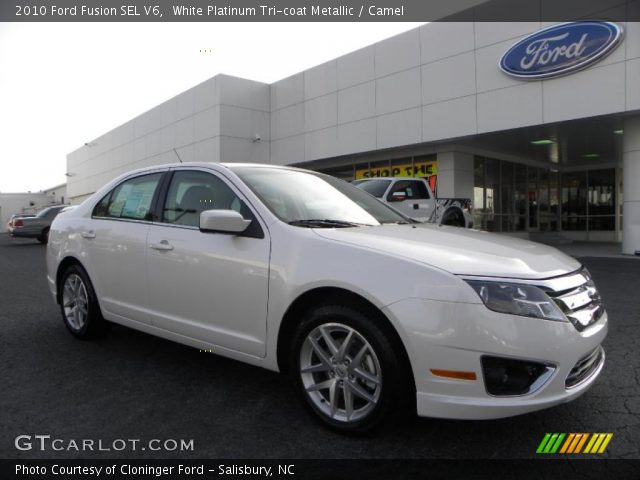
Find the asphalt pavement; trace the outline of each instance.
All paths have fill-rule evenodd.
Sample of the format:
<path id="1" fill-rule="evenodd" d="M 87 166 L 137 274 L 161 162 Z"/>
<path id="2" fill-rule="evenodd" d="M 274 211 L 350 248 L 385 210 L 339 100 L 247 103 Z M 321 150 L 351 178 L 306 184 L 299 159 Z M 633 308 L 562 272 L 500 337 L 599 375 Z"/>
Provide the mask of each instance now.
<path id="1" fill-rule="evenodd" d="M 633 259 L 584 258 L 604 298 L 610 320 L 610 333 L 604 344 L 608 359 L 601 377 L 585 395 L 573 402 L 539 412 L 501 420 L 479 421 L 457 421 L 410 417 L 362 438 L 343 437 L 324 428 L 310 416 L 293 392 L 286 377 L 115 325 L 106 337 L 97 341 L 80 341 L 69 335 L 45 283 L 45 247 L 35 241 L 10 238 L 0 233 L 0 458 L 320 458 L 534 458 L 536 448 L 546 432 L 613 432 L 613 437 L 603 457 L 640 459 L 640 262 Z M 162 451 L 138 450 L 78 452 L 68 448 L 69 440 L 102 439 L 108 447 L 117 439 L 140 439 L 142 446 L 152 439 L 193 440 L 193 451 Z M 64 440 L 61 451 L 18 450 L 14 442 L 19 435 L 47 435 Z"/>

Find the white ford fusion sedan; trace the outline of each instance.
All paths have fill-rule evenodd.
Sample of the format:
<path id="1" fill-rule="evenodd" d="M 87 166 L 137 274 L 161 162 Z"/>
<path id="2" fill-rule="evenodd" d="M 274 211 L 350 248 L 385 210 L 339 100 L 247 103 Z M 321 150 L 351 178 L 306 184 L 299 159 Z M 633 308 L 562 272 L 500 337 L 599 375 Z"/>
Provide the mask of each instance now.
<path id="1" fill-rule="evenodd" d="M 52 224 L 47 251 L 48 284 L 70 332 L 81 339 L 102 333 L 107 320 L 268 369 L 289 372 L 307 406 L 326 424 L 344 432 L 364 432 L 409 405 L 422 416 L 464 419 L 487 419 L 516 415 L 570 401 L 588 390 L 602 370 L 605 356 L 601 344 L 607 333 L 607 315 L 588 271 L 579 262 L 548 246 L 483 232 L 414 222 L 361 190 L 333 177 L 304 170 L 266 165 L 187 163 L 142 169 L 117 178 L 74 209 L 58 216 Z"/>

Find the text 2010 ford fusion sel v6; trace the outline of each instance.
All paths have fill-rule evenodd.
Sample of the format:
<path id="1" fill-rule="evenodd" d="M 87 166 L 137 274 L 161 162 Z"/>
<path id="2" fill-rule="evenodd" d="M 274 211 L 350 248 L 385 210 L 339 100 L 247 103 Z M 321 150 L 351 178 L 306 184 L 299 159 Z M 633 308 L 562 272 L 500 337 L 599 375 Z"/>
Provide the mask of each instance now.
<path id="1" fill-rule="evenodd" d="M 328 425 L 347 432 L 367 431 L 408 401 L 423 416 L 468 419 L 488 419 L 520 414 L 573 400 L 592 385 L 604 365 L 602 343 L 607 331 L 607 317 L 589 272 L 575 260 L 550 247 L 478 231 L 416 223 L 358 188 L 329 176 L 297 169 L 264 165 L 195 163 L 162 166 L 135 171 L 113 181 L 76 208 L 58 216 L 51 227 L 47 253 L 48 281 L 69 331 L 81 338 L 98 335 L 107 320 L 269 369 L 290 372 L 308 407 Z"/>

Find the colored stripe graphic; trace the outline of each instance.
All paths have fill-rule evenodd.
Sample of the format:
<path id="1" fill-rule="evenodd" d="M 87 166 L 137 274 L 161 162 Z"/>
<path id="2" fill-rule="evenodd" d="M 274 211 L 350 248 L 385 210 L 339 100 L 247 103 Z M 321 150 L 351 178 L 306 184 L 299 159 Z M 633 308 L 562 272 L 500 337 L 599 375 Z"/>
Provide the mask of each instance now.
<path id="1" fill-rule="evenodd" d="M 575 452 L 578 444 L 582 439 L 584 435 L 580 433 L 576 433 L 573 441 L 569 447 L 567 451 L 568 454 L 571 454 Z"/>
<path id="2" fill-rule="evenodd" d="M 588 445 L 584 452 L 593 454 L 598 453 L 604 453 L 605 450 L 612 437 L 612 433 L 594 433 Z"/>
<path id="3" fill-rule="evenodd" d="M 613 435 L 612 433 L 571 433 L 567 434 L 563 433 L 546 433 L 535 452 L 539 454 L 577 454 L 581 453 L 588 454 L 599 454 L 603 453 L 611 440 Z"/>
<path id="4" fill-rule="evenodd" d="M 585 449 L 585 453 L 590 453 L 591 450 L 594 444 L 598 437 L 598 434 L 593 434 L 587 445 Z"/>
<path id="5" fill-rule="evenodd" d="M 562 442 L 566 434 L 564 433 L 547 433 L 538 447 L 536 453 L 552 454 L 556 453 Z"/>
<path id="6" fill-rule="evenodd" d="M 572 442 L 573 441 L 576 434 L 574 433 L 570 433 L 567 439 L 561 449 L 559 453 L 563 454 L 565 453 Z"/>
<path id="7" fill-rule="evenodd" d="M 546 433 L 543 439 L 539 445 L 536 451 L 536 453 L 543 453 L 543 450 L 547 442 L 551 436 L 551 434 L 550 433 Z"/>
<path id="8" fill-rule="evenodd" d="M 605 439 L 601 445 L 601 446 L 598 452 L 596 453 L 604 453 L 605 450 L 612 438 L 613 434 L 611 433 L 607 433 Z"/>

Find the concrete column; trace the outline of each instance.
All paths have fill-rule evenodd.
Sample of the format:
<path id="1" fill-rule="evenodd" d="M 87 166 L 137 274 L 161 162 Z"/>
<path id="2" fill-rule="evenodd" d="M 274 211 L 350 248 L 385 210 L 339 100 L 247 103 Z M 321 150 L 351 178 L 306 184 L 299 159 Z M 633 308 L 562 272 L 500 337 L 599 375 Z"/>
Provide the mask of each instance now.
<path id="1" fill-rule="evenodd" d="M 623 233 L 622 252 L 625 254 L 634 254 L 640 251 L 640 116 L 625 119 L 624 127 L 623 142 Z"/>
<path id="2" fill-rule="evenodd" d="M 437 196 L 443 198 L 454 197 L 473 198 L 474 178 L 474 156 L 471 154 L 453 151 L 447 151 L 445 152 L 438 152 L 437 157 L 438 164 L 437 167 Z"/>

